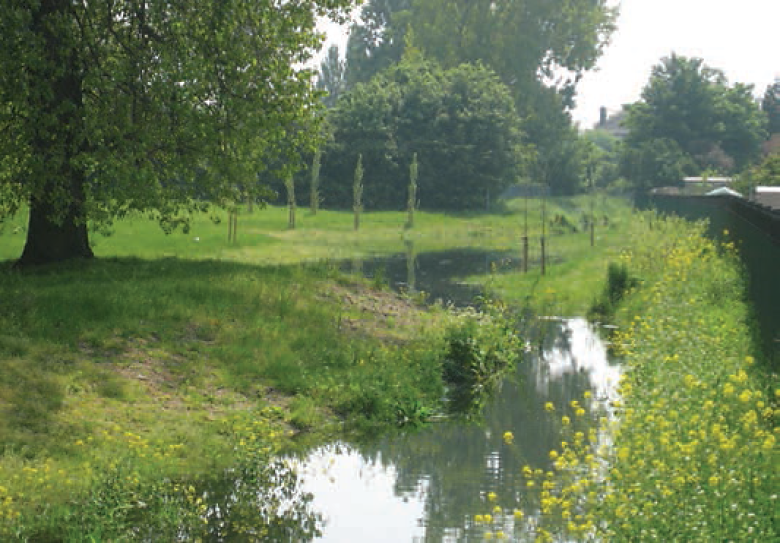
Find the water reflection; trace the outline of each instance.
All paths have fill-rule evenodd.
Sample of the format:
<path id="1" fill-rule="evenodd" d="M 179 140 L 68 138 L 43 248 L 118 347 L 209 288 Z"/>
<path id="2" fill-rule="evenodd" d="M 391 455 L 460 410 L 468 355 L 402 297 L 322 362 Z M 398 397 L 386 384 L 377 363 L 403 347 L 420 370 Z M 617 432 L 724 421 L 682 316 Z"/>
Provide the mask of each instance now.
<path id="1" fill-rule="evenodd" d="M 485 275 L 519 269 L 519 260 L 510 252 L 492 251 L 470 248 L 418 253 L 412 240 L 405 240 L 403 252 L 389 256 L 350 260 L 342 266 L 343 270 L 369 277 L 378 277 L 386 279 L 395 290 L 413 293 L 420 291 L 426 292 L 431 301 L 439 299 L 446 303 L 451 303 L 461 306 L 470 305 L 481 291 L 480 286 L 461 282 L 463 278 L 473 275 Z"/>
<path id="2" fill-rule="evenodd" d="M 546 322 L 548 329 L 540 348 L 531 350 L 517 369 L 515 379 L 507 379 L 486 408 L 481 421 L 473 424 L 451 421 L 434 424 L 416 433 L 398 436 L 359 446 L 338 444 L 319 448 L 302 461 L 303 489 L 314 496 L 313 507 L 324 515 L 321 541 L 480 541 L 482 530 L 472 523 L 473 514 L 483 512 L 485 505 L 480 496 L 495 491 L 505 508 L 519 506 L 533 509 L 532 497 L 524 495 L 521 468 L 525 465 L 544 470 L 550 468 L 549 450 L 560 447 L 560 414 L 574 398 L 582 403 L 586 391 L 603 400 L 613 393 L 620 371 L 609 359 L 606 347 L 592 327 L 582 319 Z M 582 431 L 596 424 L 603 404 L 596 401 L 597 408 L 575 422 Z M 514 444 L 507 444 L 502 437 L 507 430 L 515 435 Z M 545 411 L 546 401 L 557 405 L 556 414 Z"/>

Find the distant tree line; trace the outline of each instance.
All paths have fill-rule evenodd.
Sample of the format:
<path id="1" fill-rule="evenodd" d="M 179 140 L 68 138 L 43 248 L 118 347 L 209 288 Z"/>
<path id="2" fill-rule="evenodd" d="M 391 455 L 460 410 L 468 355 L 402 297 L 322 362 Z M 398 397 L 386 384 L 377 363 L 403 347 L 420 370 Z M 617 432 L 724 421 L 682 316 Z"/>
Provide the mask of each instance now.
<path id="1" fill-rule="evenodd" d="M 621 116 L 628 136 L 619 138 L 599 128 L 580 133 L 569 116 L 576 99 L 576 85 L 584 71 L 591 69 L 614 31 L 615 12 L 602 1 L 574 3 L 557 0 L 502 1 L 482 3 L 459 0 L 369 0 L 352 28 L 344 59 L 334 47 L 322 63 L 318 85 L 327 92 L 329 134 L 322 161 L 322 200 L 332 207 L 348 207 L 351 175 L 357 154 L 362 153 L 366 172 L 366 208 L 404 208 L 406 175 L 413 152 L 419 153 L 419 196 L 422 207 L 445 209 L 472 209 L 517 181 L 543 183 L 555 194 L 573 194 L 596 186 L 644 190 L 654 187 L 681 184 L 684 176 L 746 174 L 761 165 L 764 156 L 780 149 L 780 82 L 770 86 L 758 101 L 751 85 L 730 84 L 721 70 L 708 67 L 702 59 L 671 54 L 654 66 L 639 101 L 625 106 Z"/>
<path id="2" fill-rule="evenodd" d="M 329 139 L 322 153 L 322 195 L 325 206 L 348 207 L 351 174 L 358 152 L 363 155 L 366 179 L 365 204 L 367 208 L 404 208 L 408 167 L 413 153 L 418 152 L 420 206 L 443 209 L 473 209 L 508 185 L 525 178 L 548 184 L 554 193 L 571 194 L 582 188 L 585 151 L 569 112 L 573 106 L 576 84 L 583 73 L 594 66 L 614 29 L 615 12 L 604 0 L 573 2 L 566 0 L 541 0 L 478 2 L 469 0 L 370 0 L 364 5 L 358 21 L 352 26 L 345 59 L 333 48 L 322 63 L 318 86 L 327 92 Z"/>
<path id="3" fill-rule="evenodd" d="M 684 177 L 707 173 L 725 175 L 733 175 L 744 171 L 761 159 L 762 144 L 768 139 L 768 116 L 754 96 L 752 86 L 741 84 L 730 85 L 722 71 L 711 68 L 698 58 L 689 58 L 672 54 L 655 66 L 638 102 L 627 106 L 625 125 L 629 128 L 620 159 L 620 173 L 635 186 L 642 188 L 679 184 Z"/>

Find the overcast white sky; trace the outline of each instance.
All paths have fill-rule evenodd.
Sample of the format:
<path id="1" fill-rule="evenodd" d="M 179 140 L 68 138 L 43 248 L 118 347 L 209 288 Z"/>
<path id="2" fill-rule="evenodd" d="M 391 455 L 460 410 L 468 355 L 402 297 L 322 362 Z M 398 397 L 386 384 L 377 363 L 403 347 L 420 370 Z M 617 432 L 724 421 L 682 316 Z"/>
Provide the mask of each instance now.
<path id="1" fill-rule="evenodd" d="M 622 104 L 636 101 L 648 79 L 652 66 L 671 53 L 703 58 L 707 65 L 724 71 L 730 83 L 754 83 L 756 95 L 762 95 L 767 86 L 780 76 L 780 0 L 622 0 L 618 29 L 613 35 L 611 43 L 598 63 L 597 71 L 586 74 L 580 84 L 574 118 L 584 128 L 592 126 L 598 119 L 600 105 L 606 106 L 610 112 L 618 111 Z M 346 38 L 338 27 L 328 25 L 328 44 L 337 43 L 343 47 Z"/>

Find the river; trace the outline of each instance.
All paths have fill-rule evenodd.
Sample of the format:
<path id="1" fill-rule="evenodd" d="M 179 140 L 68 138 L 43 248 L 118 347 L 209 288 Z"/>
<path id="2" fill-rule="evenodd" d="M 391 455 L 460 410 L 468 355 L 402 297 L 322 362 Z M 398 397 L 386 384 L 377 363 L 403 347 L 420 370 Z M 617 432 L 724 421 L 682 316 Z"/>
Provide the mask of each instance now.
<path id="1" fill-rule="evenodd" d="M 311 509 L 320 515 L 320 542 L 399 542 L 482 541 L 482 527 L 473 522 L 474 515 L 485 511 L 487 493 L 494 492 L 506 509 L 532 506 L 522 494 L 522 467 L 546 470 L 550 467 L 549 451 L 560 446 L 560 416 L 544 408 L 549 401 L 560 409 L 575 400 L 582 402 L 587 391 L 592 395 L 593 407 L 579 429 L 595 426 L 617 384 L 620 368 L 611 358 L 599 330 L 581 318 L 549 318 L 542 321 L 540 340 L 528 345 L 524 358 L 474 421 L 449 420 L 433 423 L 417 431 L 393 435 L 364 444 L 328 443 L 292 460 L 301 476 L 301 491 L 312 494 Z M 362 271 L 371 275 L 371 269 L 380 269 L 396 287 L 411 283 L 448 301 L 462 302 L 475 293 L 471 287 L 455 283 L 449 295 L 445 279 L 475 273 L 474 268 L 494 269 L 505 260 L 505 255 L 488 255 L 470 251 L 465 259 L 456 253 L 418 255 L 416 277 L 392 279 L 404 271 L 403 258 L 363 263 Z M 504 530 L 508 536 L 523 538 L 510 524 Z M 510 444 L 504 437 L 509 431 L 515 437 Z"/>

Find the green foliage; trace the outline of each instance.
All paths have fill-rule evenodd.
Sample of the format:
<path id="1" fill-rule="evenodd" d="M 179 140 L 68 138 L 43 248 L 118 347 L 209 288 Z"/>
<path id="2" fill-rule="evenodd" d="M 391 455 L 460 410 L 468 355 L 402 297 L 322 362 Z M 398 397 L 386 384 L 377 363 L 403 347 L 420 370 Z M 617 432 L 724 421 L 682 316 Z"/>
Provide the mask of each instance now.
<path id="1" fill-rule="evenodd" d="M 780 80 L 776 80 L 774 84 L 768 86 L 765 92 L 761 104 L 762 111 L 767 115 L 768 121 L 768 134 L 780 134 Z"/>
<path id="2" fill-rule="evenodd" d="M 654 67 L 649 81 L 643 91 L 641 100 L 629 107 L 626 123 L 631 132 L 625 142 L 621 173 L 640 188 L 680 183 L 682 174 L 692 174 L 711 169 L 724 175 L 745 169 L 758 157 L 765 136 L 765 118 L 752 96 L 752 87 L 740 84 L 729 86 L 723 72 L 709 67 L 700 58 L 687 58 L 673 54 Z"/>
<path id="3" fill-rule="evenodd" d="M 767 156 L 764 161 L 752 170 L 752 181 L 754 185 L 767 186 L 780 186 L 780 152 Z"/>
<path id="4" fill-rule="evenodd" d="M 251 420 L 245 415 L 223 423 L 223 430 L 234 445 L 231 470 L 223 473 L 213 471 L 199 478 L 174 475 L 180 444 L 167 446 L 116 426 L 96 439 L 77 440 L 75 447 L 83 450 L 85 462 L 72 470 L 52 469 L 56 465 L 50 459 L 41 465 L 26 465 L 11 488 L 0 487 L 0 535 L 18 540 L 63 541 L 153 540 L 246 538 L 250 533 L 264 540 L 306 539 L 317 533 L 316 518 L 308 506 L 310 498 L 299 494 L 297 476 L 282 462 L 274 458 L 281 434 L 278 417 L 272 408 L 251 412 Z M 56 487 L 67 494 L 67 501 L 60 502 L 53 500 L 31 505 L 27 494 Z"/>
<path id="5" fill-rule="evenodd" d="M 314 29 L 318 15 L 335 17 L 352 2 L 345 0 L 309 0 L 281 5 L 243 0 L 213 0 L 193 6 L 185 3 L 83 2 L 75 4 L 67 0 L 21 1 L 5 7 L 0 14 L 0 124 L 4 135 L 0 143 L 2 211 L 12 211 L 27 202 L 42 228 L 27 232 L 37 261 L 89 255 L 84 220 L 107 222 L 137 210 L 169 223 L 203 207 L 206 199 L 217 206 L 238 200 L 241 193 L 260 199 L 268 195 L 256 181 L 260 165 L 283 178 L 299 167 L 301 151 L 311 148 L 318 136 L 317 95 L 311 86 L 312 71 L 292 68 L 306 62 L 321 39 Z"/>
<path id="6" fill-rule="evenodd" d="M 392 63 L 400 61 L 403 53 L 404 38 L 407 28 L 412 28 L 416 44 L 428 57 L 436 59 L 448 68 L 466 62 L 482 62 L 492 67 L 506 81 L 514 78 L 524 85 L 536 79 L 539 69 L 548 75 L 561 68 L 575 72 L 592 67 L 613 30 L 616 12 L 603 1 L 573 3 L 560 0 L 529 0 L 521 3 L 504 0 L 488 3 L 477 3 L 464 0 L 371 0 L 363 9 L 361 21 L 353 30 L 348 58 L 350 71 L 355 63 L 357 72 L 349 80 L 365 82 Z"/>
<path id="7" fill-rule="evenodd" d="M 697 173 L 697 167 L 694 161 L 680 146 L 676 141 L 668 138 L 656 138 L 635 143 L 631 142 L 625 142 L 620 159 L 619 170 L 622 176 L 631 182 L 633 186 L 639 189 L 649 189 L 655 187 L 680 185 L 685 177 Z"/>
<path id="8" fill-rule="evenodd" d="M 631 240 L 619 261 L 633 275 L 642 275 L 643 284 L 625 295 L 616 312 L 619 329 L 613 337 L 613 345 L 624 366 L 615 398 L 604 402 L 588 393 L 563 405 L 545 407 L 561 421 L 560 444 L 548 452 L 552 467 L 543 469 L 524 468 L 522 486 L 497 503 L 496 515 L 486 520 L 486 528 L 512 529 L 514 534 L 529 532 L 542 541 L 662 541 L 778 540 L 776 515 L 777 503 L 777 375 L 767 375 L 751 354 L 750 311 L 744 299 L 745 283 L 733 243 L 718 245 L 704 237 L 705 225 L 648 215 L 631 223 Z M 579 423 L 606 408 L 612 412 L 601 417 L 598 429 Z M 525 510 L 509 513 L 521 503 Z"/>
<path id="9" fill-rule="evenodd" d="M 370 0 L 362 6 L 359 21 L 352 25 L 347 47 L 346 70 L 346 77 L 349 88 L 360 82 L 367 82 L 375 75 L 401 60 L 405 46 L 405 34 L 408 28 L 411 15 L 410 11 L 413 0 Z"/>
<path id="10" fill-rule="evenodd" d="M 592 156 L 594 168 L 592 172 L 594 187 L 608 188 L 618 184 L 619 180 L 620 144 L 620 140 L 607 131 L 600 129 L 594 129 L 585 132 L 582 137 L 594 146 Z"/>
<path id="11" fill-rule="evenodd" d="M 335 106 L 341 94 L 346 90 L 345 69 L 345 61 L 341 59 L 338 45 L 332 45 L 328 50 L 327 57 L 322 61 L 316 84 L 318 89 L 325 91 L 325 95 L 322 100 L 326 107 L 331 108 Z"/>
<path id="12" fill-rule="evenodd" d="M 483 312 L 465 311 L 450 326 L 445 334 L 446 350 L 443 362 L 443 373 L 445 382 L 451 387 L 450 394 L 455 412 L 477 412 L 501 380 L 520 358 L 520 348 L 516 324 L 506 307 L 500 302 L 485 300 Z"/>
<path id="13" fill-rule="evenodd" d="M 357 154 L 362 154 L 365 166 L 372 172 L 372 188 L 365 201 L 368 208 L 403 209 L 408 186 L 402 165 L 411 162 L 413 153 L 419 152 L 419 173 L 424 182 L 418 186 L 419 198 L 427 208 L 464 210 L 481 207 L 487 190 L 494 196 L 517 177 L 524 154 L 520 125 L 509 91 L 490 70 L 478 65 L 465 65 L 446 71 L 420 58 L 410 57 L 367 83 L 356 87 L 344 96 L 330 117 L 334 140 L 326 150 L 323 162 L 323 177 L 327 179 L 327 200 L 342 208 L 348 200 L 346 181 Z"/>
<path id="14" fill-rule="evenodd" d="M 426 58 L 434 60 L 448 70 L 465 63 L 482 65 L 494 72 L 500 81 L 508 86 L 517 111 L 522 119 L 527 142 L 534 146 L 538 158 L 534 176 L 551 187 L 556 194 L 573 194 L 578 187 L 581 169 L 574 150 L 578 139 L 568 111 L 572 106 L 577 82 L 584 71 L 591 69 L 607 44 L 614 29 L 617 10 L 603 0 L 576 2 L 565 0 L 540 0 L 477 2 L 470 0 L 373 0 L 364 7 L 362 21 L 353 28 L 348 55 L 348 77 L 351 83 L 366 82 L 403 58 L 405 38 L 409 29 L 414 37 L 414 45 Z"/>
<path id="15" fill-rule="evenodd" d="M 639 280 L 632 276 L 628 267 L 623 263 L 610 262 L 607 269 L 607 281 L 605 285 L 604 290 L 601 294 L 593 303 L 588 313 L 589 320 L 607 320 L 611 318 L 623 297 L 633 288 L 639 284 Z"/>

